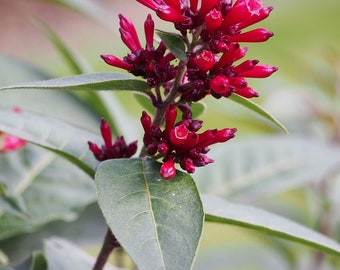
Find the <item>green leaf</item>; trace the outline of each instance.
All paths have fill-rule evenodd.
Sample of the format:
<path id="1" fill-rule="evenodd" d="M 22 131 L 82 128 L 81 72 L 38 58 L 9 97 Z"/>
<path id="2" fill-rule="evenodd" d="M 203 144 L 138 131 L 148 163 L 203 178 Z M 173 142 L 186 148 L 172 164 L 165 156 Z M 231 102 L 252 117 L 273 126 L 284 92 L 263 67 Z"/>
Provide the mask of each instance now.
<path id="1" fill-rule="evenodd" d="M 291 136 L 259 136 L 248 138 L 240 138 L 236 139 L 212 149 L 209 155 L 215 162 L 195 173 L 195 179 L 199 189 L 202 192 L 217 195 L 244 203 L 250 203 L 261 200 L 273 196 L 278 193 L 298 188 L 312 182 L 323 180 L 331 173 L 339 171 L 340 157 L 340 148 L 333 145 L 329 145 L 318 140 L 304 137 L 289 135 Z"/>
<path id="2" fill-rule="evenodd" d="M 45 240 L 44 247 L 44 252 L 48 262 L 49 270 L 63 270 L 61 269 L 70 270 L 91 270 L 95 263 L 95 258 L 89 255 L 78 247 L 71 243 L 61 238 L 56 237 L 52 237 Z M 117 268 L 107 264 L 104 268 L 104 270 L 124 270 L 121 268 Z"/>
<path id="3" fill-rule="evenodd" d="M 199 195 L 193 180 L 189 175 L 177 171 L 177 176 L 170 181 L 162 180 L 159 175 L 160 164 L 155 161 L 147 159 L 117 159 L 103 162 L 99 166 L 95 176 L 98 194 L 98 201 L 108 225 L 120 243 L 135 262 L 140 270 L 161 269 L 187 270 L 191 269 L 201 235 L 204 215 Z"/>
<path id="4" fill-rule="evenodd" d="M 135 93 L 134 96 L 138 102 L 149 114 L 153 115 L 155 111 L 155 107 L 152 104 L 151 100 L 146 96 L 139 93 Z"/>
<path id="5" fill-rule="evenodd" d="M 47 260 L 46 259 L 45 255 L 41 252 L 34 252 L 32 256 L 32 263 L 30 269 L 31 270 L 48 270 Z"/>
<path id="6" fill-rule="evenodd" d="M 0 218 L 0 239 L 5 239 L 24 232 L 31 232 L 45 224 L 55 220 L 74 220 L 82 209 L 86 206 L 96 201 L 95 187 L 91 178 L 72 164 L 50 152 L 33 145 L 28 145 L 23 150 L 0 156 L 0 167 L 1 175 L 5 176 L 5 183 L 10 193 L 21 195 L 27 208 L 26 214 L 19 217 L 8 213 L 3 214 Z"/>
<path id="7" fill-rule="evenodd" d="M 93 73 L 89 74 L 85 74 L 72 76 L 48 80 L 16 84 L 16 85 L 7 86 L 0 88 L 0 90 L 19 89 L 30 89 L 53 90 L 92 90 L 96 91 L 105 90 L 126 90 L 139 91 L 143 92 L 149 90 L 149 87 L 146 82 L 139 80 L 131 79 L 132 77 L 128 75 L 116 73 Z"/>
<path id="8" fill-rule="evenodd" d="M 157 34 L 165 44 L 170 51 L 172 52 L 175 57 L 182 61 L 186 61 L 187 59 L 187 57 L 185 51 L 185 45 L 183 41 L 178 34 L 171 33 L 157 30 Z"/>
<path id="9" fill-rule="evenodd" d="M 205 108 L 206 110 L 206 105 L 204 103 L 200 102 L 196 102 L 191 105 L 192 115 L 193 115 L 193 119 L 197 119 L 203 112 L 204 114 Z"/>
<path id="10" fill-rule="evenodd" d="M 283 217 L 254 207 L 232 203 L 211 195 L 203 195 L 202 198 L 207 221 L 223 223 L 234 225 L 259 231 L 271 235 L 303 244 L 308 246 L 313 247 L 332 254 L 340 255 L 340 244 L 333 240 L 319 233 L 301 225 Z"/>
<path id="11" fill-rule="evenodd" d="M 14 270 L 16 269 L 6 266 L 0 265 L 0 270 Z"/>
<path id="12" fill-rule="evenodd" d="M 288 133 L 288 131 L 284 125 L 278 121 L 275 117 L 270 114 L 264 109 L 258 105 L 248 99 L 247 99 L 236 94 L 234 94 L 230 96 L 229 99 L 242 105 L 255 112 L 268 120 L 284 131 L 287 135 Z"/>
<path id="13" fill-rule="evenodd" d="M 95 175 L 93 174 L 98 162 L 90 151 L 89 152 L 87 141 L 100 142 L 99 136 L 70 124 L 53 118 L 26 112 L 20 114 L 9 111 L 0 111 L 0 129 L 2 131 L 16 136 L 33 143 L 51 150 L 69 160 L 91 176 Z"/>

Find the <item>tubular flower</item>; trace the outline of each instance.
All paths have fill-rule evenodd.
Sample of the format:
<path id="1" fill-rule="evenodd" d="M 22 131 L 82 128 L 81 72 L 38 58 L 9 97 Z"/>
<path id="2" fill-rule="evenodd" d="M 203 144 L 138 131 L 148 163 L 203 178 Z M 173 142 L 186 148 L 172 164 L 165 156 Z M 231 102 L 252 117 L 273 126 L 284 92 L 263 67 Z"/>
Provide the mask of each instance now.
<path id="1" fill-rule="evenodd" d="M 92 152 L 97 160 L 102 161 L 110 159 L 128 158 L 135 154 L 137 150 L 137 140 L 127 145 L 123 136 L 117 137 L 114 143 L 112 143 L 112 136 L 111 129 L 108 123 L 102 118 L 100 128 L 102 137 L 104 141 L 104 145 L 100 147 L 95 143 L 91 142 L 88 142 L 89 148 Z"/>
<path id="2" fill-rule="evenodd" d="M 3 152 L 7 152 L 14 151 L 18 150 L 23 147 L 27 145 L 26 141 L 19 138 L 15 136 L 8 134 L 4 133 L 0 131 L 0 153 Z M 21 108 L 17 107 L 15 107 L 11 110 L 15 113 L 20 113 L 22 112 Z"/>
<path id="3" fill-rule="evenodd" d="M 174 164 L 179 163 L 182 169 L 189 173 L 193 173 L 196 167 L 202 167 L 214 161 L 206 156 L 209 150 L 209 146 L 213 144 L 225 142 L 234 137 L 236 130 L 227 128 L 219 130 L 217 129 L 207 130 L 202 133 L 196 133 L 202 126 L 202 121 L 192 119 L 192 114 L 189 105 L 185 104 L 178 106 L 182 112 L 182 118 L 179 122 L 175 123 L 177 115 L 177 109 L 172 103 L 167 109 L 165 115 L 165 126 L 164 130 L 157 126 L 151 123 L 151 117 L 145 112 L 142 113 L 141 121 L 144 131 L 143 141 L 147 154 L 154 157 L 162 157 L 163 164 L 160 170 L 160 175 L 167 180 L 173 178 L 176 173 Z"/>
<path id="4" fill-rule="evenodd" d="M 119 15 L 120 23 L 120 30 L 121 38 L 125 45 L 132 51 L 122 59 L 110 54 L 101 55 L 101 58 L 108 64 L 128 71 L 136 76 L 141 76 L 146 79 L 149 86 L 153 87 L 157 85 L 165 83 L 173 79 L 177 76 L 177 67 L 174 67 L 170 62 L 176 58 L 170 53 L 166 53 L 166 46 L 162 41 L 157 48 L 154 48 L 153 42 L 154 32 L 154 22 L 149 14 L 144 24 L 146 43 L 145 48 L 142 47 L 134 25 L 130 20 L 121 14 Z"/>

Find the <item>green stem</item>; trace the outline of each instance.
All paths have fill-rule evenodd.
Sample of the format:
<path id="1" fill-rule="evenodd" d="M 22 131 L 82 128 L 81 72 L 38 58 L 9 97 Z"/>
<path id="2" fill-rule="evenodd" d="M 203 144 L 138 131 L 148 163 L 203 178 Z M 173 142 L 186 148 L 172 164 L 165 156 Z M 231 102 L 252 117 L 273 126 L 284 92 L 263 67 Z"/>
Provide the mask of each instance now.
<path id="1" fill-rule="evenodd" d="M 158 126 L 161 126 L 163 122 L 166 109 L 175 99 L 178 93 L 178 88 L 182 81 L 186 68 L 186 62 L 181 61 L 179 65 L 179 71 L 177 76 L 171 89 L 166 97 L 162 103 L 162 105 L 157 107 L 155 113 L 153 123 L 154 124 Z"/>
<path id="2" fill-rule="evenodd" d="M 95 264 L 93 268 L 93 270 L 100 270 L 104 269 L 104 267 L 111 253 L 115 248 L 119 248 L 120 246 L 119 242 L 117 240 L 108 227 L 102 247 L 98 256 Z"/>

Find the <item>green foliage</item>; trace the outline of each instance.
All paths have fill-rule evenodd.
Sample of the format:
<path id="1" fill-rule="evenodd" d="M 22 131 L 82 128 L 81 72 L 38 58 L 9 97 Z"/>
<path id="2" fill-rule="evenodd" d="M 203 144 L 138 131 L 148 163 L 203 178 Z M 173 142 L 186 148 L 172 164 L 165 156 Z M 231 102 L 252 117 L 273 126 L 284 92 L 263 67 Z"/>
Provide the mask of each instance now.
<path id="1" fill-rule="evenodd" d="M 202 230 L 203 218 L 203 211 L 198 192 L 193 180 L 189 175 L 179 172 L 173 180 L 167 181 L 159 177 L 159 164 L 152 160 L 146 159 L 118 159 L 103 162 L 97 170 L 95 178 L 98 192 L 98 202 L 102 210 L 107 222 L 113 233 L 141 270 L 154 269 L 190 269 L 195 256 Z"/>

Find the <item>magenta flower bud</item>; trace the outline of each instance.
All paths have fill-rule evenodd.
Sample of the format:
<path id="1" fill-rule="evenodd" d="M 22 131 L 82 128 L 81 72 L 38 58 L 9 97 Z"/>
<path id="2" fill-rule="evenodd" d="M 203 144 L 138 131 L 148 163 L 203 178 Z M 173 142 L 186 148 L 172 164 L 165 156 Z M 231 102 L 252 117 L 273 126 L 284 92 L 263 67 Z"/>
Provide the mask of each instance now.
<path id="1" fill-rule="evenodd" d="M 238 75 L 243 77 L 256 78 L 264 78 L 268 77 L 273 73 L 278 70 L 278 67 L 273 66 L 264 64 L 262 65 L 257 65 L 255 66 L 250 70 L 242 72 L 241 71 Z"/>
<path id="2" fill-rule="evenodd" d="M 199 135 L 199 139 L 196 147 L 199 148 L 203 148 L 211 144 L 209 143 L 214 139 L 214 135 L 212 131 L 213 130 L 207 130 L 200 134 Z"/>
<path id="3" fill-rule="evenodd" d="M 167 180 L 169 180 L 173 178 L 176 174 L 176 170 L 174 165 L 174 161 L 172 159 L 168 159 L 170 160 L 165 161 L 162 165 L 160 169 L 160 176 Z"/>
<path id="4" fill-rule="evenodd" d="M 203 16 L 207 14 L 208 12 L 214 8 L 218 1 L 219 0 L 201 0 L 201 6 L 199 12 L 200 15 Z"/>
<path id="5" fill-rule="evenodd" d="M 133 66 L 129 64 L 120 59 L 115 56 L 111 54 L 106 54 L 108 55 L 100 55 L 101 58 L 108 64 L 112 66 L 124 69 L 128 71 L 130 71 L 132 67 Z"/>
<path id="6" fill-rule="evenodd" d="M 160 143 L 157 147 L 159 153 L 165 155 L 166 155 L 169 149 L 170 148 L 166 145 L 168 144 L 162 143 Z"/>
<path id="7" fill-rule="evenodd" d="M 186 18 L 181 15 L 177 10 L 169 6 L 159 6 L 157 10 L 156 9 L 156 14 L 162 19 L 166 21 L 177 23 L 182 23 L 186 22 Z"/>
<path id="8" fill-rule="evenodd" d="M 247 80 L 246 82 L 245 78 L 241 77 L 228 77 L 230 85 L 234 86 L 236 88 L 242 88 L 247 86 Z"/>
<path id="9" fill-rule="evenodd" d="M 192 159 L 191 159 L 187 157 L 181 160 L 180 165 L 182 169 L 187 171 L 189 173 L 194 173 L 195 171 L 195 166 Z"/>
<path id="10" fill-rule="evenodd" d="M 169 6 L 173 8 L 178 12 L 180 13 L 181 11 L 181 1 L 179 0 L 164 0 L 165 3 Z"/>
<path id="11" fill-rule="evenodd" d="M 134 155 L 137 151 L 138 145 L 137 146 L 138 142 L 137 141 L 133 141 L 135 142 L 130 143 L 127 147 L 125 151 L 125 157 L 128 158 Z"/>
<path id="12" fill-rule="evenodd" d="M 156 11 L 159 6 L 160 5 L 153 0 L 138 0 L 136 1 L 147 7 L 155 11 Z"/>
<path id="13" fill-rule="evenodd" d="M 244 87 L 242 88 L 236 88 L 235 93 L 246 98 L 250 98 L 257 97 L 260 95 L 251 88 L 249 87 Z"/>
<path id="14" fill-rule="evenodd" d="M 152 122 L 151 118 L 146 111 L 144 111 L 142 112 L 141 121 L 142 125 L 145 132 L 149 132 L 152 124 Z"/>
<path id="15" fill-rule="evenodd" d="M 212 33 L 217 29 L 219 28 L 222 22 L 223 18 L 223 17 L 222 13 L 214 8 L 204 17 L 205 22 L 207 31 L 211 34 Z"/>
<path id="16" fill-rule="evenodd" d="M 173 128 L 176 120 L 177 114 L 177 110 L 174 104 L 170 104 L 165 113 L 165 129 L 168 133 Z"/>
<path id="17" fill-rule="evenodd" d="M 100 128 L 101 132 L 105 145 L 106 149 L 110 149 L 112 146 L 112 135 L 110 125 L 106 122 L 104 118 L 101 119 L 101 124 Z"/>
<path id="18" fill-rule="evenodd" d="M 274 33 L 263 28 L 259 28 L 243 33 L 242 33 L 235 35 L 229 37 L 229 41 L 232 42 L 262 42 L 267 40 L 274 35 Z"/>
<path id="19" fill-rule="evenodd" d="M 195 13 L 197 10 L 198 4 L 198 0 L 190 0 L 190 8 L 193 13 Z"/>
<path id="20" fill-rule="evenodd" d="M 170 140 L 172 144 L 176 146 L 181 145 L 185 142 L 189 134 L 189 131 L 185 125 L 181 124 L 182 125 L 177 126 L 172 129 L 171 128 L 170 135 Z"/>
<path id="21" fill-rule="evenodd" d="M 216 57 L 211 51 L 205 50 L 196 58 L 196 63 L 198 68 L 203 72 L 206 72 L 214 66 L 216 61 L 215 60 Z"/>
<path id="22" fill-rule="evenodd" d="M 209 84 L 211 89 L 216 93 L 224 96 L 225 95 L 229 92 L 229 82 L 228 78 L 222 75 L 218 75 L 212 79 Z"/>
<path id="23" fill-rule="evenodd" d="M 121 29 L 122 29 L 129 33 L 133 41 L 135 47 L 141 49 L 142 47 L 139 40 L 136 30 L 133 24 L 128 18 L 121 14 L 119 14 L 120 23 Z M 127 44 L 126 45 L 130 48 Z M 132 51 L 134 51 L 133 49 Z"/>
<path id="24" fill-rule="evenodd" d="M 223 52 L 228 50 L 228 45 L 224 42 L 217 40 L 212 40 L 212 43 L 211 41 L 210 46 L 214 51 L 219 52 Z"/>
<path id="25" fill-rule="evenodd" d="M 215 135 L 214 133 L 214 138 L 211 144 L 226 142 L 227 141 L 235 136 L 235 132 L 238 130 L 235 128 L 229 129 L 231 128 L 227 128 L 220 130 L 216 130 Z"/>
<path id="26" fill-rule="evenodd" d="M 272 10 L 273 10 L 273 7 L 269 6 L 271 7 L 263 7 L 263 8 L 259 10 L 258 14 L 254 14 L 248 19 L 249 20 L 243 21 L 237 25 L 237 28 L 240 30 L 245 28 L 251 25 L 259 22 L 267 18 Z"/>
<path id="27" fill-rule="evenodd" d="M 124 29 L 120 28 L 119 30 L 121 35 L 121 38 L 125 45 L 133 52 L 135 52 L 142 49 L 142 48 L 139 41 L 137 43 L 132 35 L 133 34 Z"/>
<path id="28" fill-rule="evenodd" d="M 146 46 L 150 48 L 154 47 L 153 46 L 154 32 L 154 22 L 150 14 L 148 14 L 147 18 L 144 23 L 144 29 L 146 40 Z"/>
<path id="29" fill-rule="evenodd" d="M 102 151 L 98 146 L 98 145 L 89 141 L 88 143 L 90 151 L 92 152 L 97 160 L 102 161 L 106 158 L 104 158 L 104 153 Z"/>
<path id="30" fill-rule="evenodd" d="M 202 127 L 203 121 L 199 120 L 194 120 L 189 124 L 188 128 L 190 131 L 195 132 L 197 131 Z"/>
<path id="31" fill-rule="evenodd" d="M 242 72 L 248 71 L 254 68 L 254 66 L 258 64 L 260 62 L 257 60 L 247 60 L 243 62 L 242 63 L 235 67 L 234 68 L 234 72 L 238 74 Z"/>

